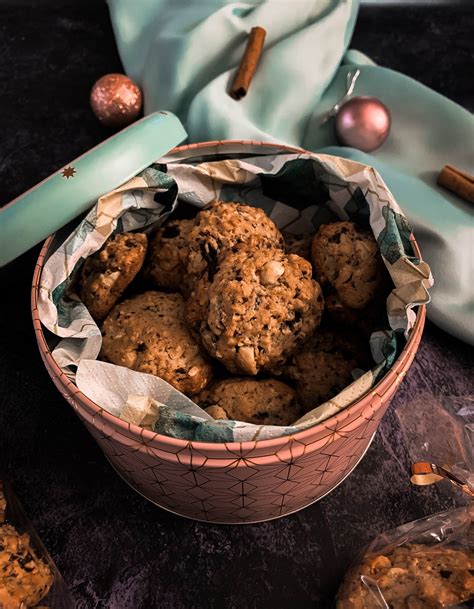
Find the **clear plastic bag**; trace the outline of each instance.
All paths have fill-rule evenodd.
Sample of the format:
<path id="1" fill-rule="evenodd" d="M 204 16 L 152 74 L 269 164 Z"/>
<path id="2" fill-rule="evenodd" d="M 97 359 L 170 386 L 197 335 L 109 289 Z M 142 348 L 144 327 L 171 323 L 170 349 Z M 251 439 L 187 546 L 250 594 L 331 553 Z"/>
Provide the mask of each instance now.
<path id="1" fill-rule="evenodd" d="M 425 485 L 445 480 L 463 506 L 408 523 L 377 536 L 366 550 L 356 566 L 347 573 L 338 593 L 336 609 L 411 609 L 474 608 L 474 463 L 473 459 L 474 401 L 471 396 L 460 398 L 433 397 L 421 400 L 419 404 L 409 403 L 396 410 L 410 455 L 413 460 L 411 481 L 415 484 Z"/>
<path id="2" fill-rule="evenodd" d="M 347 573 L 338 594 L 337 609 L 438 609 L 444 607 L 474 609 L 474 506 L 465 507 L 444 512 L 406 524 L 378 536 L 368 548 L 360 562 Z"/>
<path id="3" fill-rule="evenodd" d="M 474 497 L 474 396 L 425 396 L 421 399 L 407 403 L 397 409 L 396 413 L 400 423 L 412 464 L 412 483 L 418 485 L 426 485 L 446 480 L 463 492 L 457 495 L 459 502 L 465 503 Z M 447 487 L 450 491 L 454 487 Z"/>
<path id="4" fill-rule="evenodd" d="M 74 609 L 73 601 L 61 575 L 47 551 L 41 542 L 31 522 L 28 518 L 10 485 L 0 481 L 0 530 L 3 534 L 0 538 L 8 541 L 4 546 L 0 544 L 0 564 L 8 564 L 8 568 L 0 574 L 0 609 L 28 609 L 32 607 L 40 609 Z M 39 588 L 40 578 L 44 583 L 44 588 L 48 591 L 35 605 L 27 604 L 16 597 L 15 593 L 2 578 L 12 571 L 11 564 L 20 564 L 20 577 L 11 576 L 10 582 L 15 578 L 24 591 L 29 586 L 30 598 L 41 595 L 36 592 Z M 34 582 L 27 579 L 30 573 L 37 575 Z M 41 573 L 38 577 L 38 562 Z"/>

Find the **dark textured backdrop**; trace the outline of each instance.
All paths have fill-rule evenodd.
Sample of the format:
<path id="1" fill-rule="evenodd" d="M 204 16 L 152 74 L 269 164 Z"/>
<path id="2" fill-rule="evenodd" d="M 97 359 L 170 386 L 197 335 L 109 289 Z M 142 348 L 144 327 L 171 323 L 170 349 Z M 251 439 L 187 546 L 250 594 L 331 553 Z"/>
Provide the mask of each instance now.
<path id="1" fill-rule="evenodd" d="M 11 481 L 72 590 L 78 609 L 241 609 L 328 608 L 343 572 L 359 548 L 377 532 L 454 504 L 452 493 L 435 488 L 411 489 L 407 475 L 407 456 L 394 413 L 398 404 L 435 392 L 457 395 L 472 393 L 472 355 L 465 345 L 428 324 L 419 354 L 384 421 L 367 455 L 353 475 L 326 499 L 298 514 L 272 523 L 240 527 L 222 527 L 196 523 L 175 517 L 145 502 L 121 482 L 48 378 L 37 353 L 30 321 L 29 292 L 32 272 L 38 247 L 1 271 L 0 428 L 0 474 Z M 106 7 L 101 1 L 0 0 L 0 203 L 4 204 L 108 135 L 88 110 L 88 93 L 95 79 L 107 72 L 121 71 Z M 474 110 L 473 39 L 474 1 L 448 6 L 362 8 L 352 44 L 382 64 L 407 73 L 468 108 Z"/>

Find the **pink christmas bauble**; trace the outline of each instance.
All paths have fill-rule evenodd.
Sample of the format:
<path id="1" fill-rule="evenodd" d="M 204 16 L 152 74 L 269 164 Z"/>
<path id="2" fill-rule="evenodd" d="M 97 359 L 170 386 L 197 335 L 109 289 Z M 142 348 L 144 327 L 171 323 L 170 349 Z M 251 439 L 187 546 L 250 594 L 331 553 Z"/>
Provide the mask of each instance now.
<path id="1" fill-rule="evenodd" d="M 359 96 L 350 99 L 341 106 L 335 118 L 335 126 L 337 138 L 340 144 L 356 148 L 366 152 L 373 151 L 382 145 L 388 137 L 391 124 L 391 117 L 388 109 L 378 98 L 366 96 Z"/>
<path id="2" fill-rule="evenodd" d="M 93 111 L 100 122 L 107 126 L 117 128 L 121 128 L 128 125 L 138 118 L 142 107 L 142 94 L 140 88 L 131 79 L 124 75 L 115 73 L 102 76 L 94 85 L 90 94 L 90 103 Z"/>

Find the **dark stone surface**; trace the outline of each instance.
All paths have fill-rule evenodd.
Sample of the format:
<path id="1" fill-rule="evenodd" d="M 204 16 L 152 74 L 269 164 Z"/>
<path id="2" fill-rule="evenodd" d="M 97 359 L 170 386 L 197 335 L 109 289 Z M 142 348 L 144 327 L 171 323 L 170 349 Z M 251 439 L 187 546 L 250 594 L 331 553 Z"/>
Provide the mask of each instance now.
<path id="1" fill-rule="evenodd" d="M 465 345 L 428 324 L 422 346 L 365 459 L 349 479 L 319 503 L 291 517 L 264 524 L 240 527 L 222 527 L 196 523 L 175 517 L 145 502 L 119 479 L 50 380 L 37 353 L 30 320 L 29 289 L 38 247 L 1 270 L 0 429 L 0 475 L 10 480 L 69 585 L 79 609 L 295 608 L 328 607 L 343 573 L 360 548 L 379 531 L 455 504 L 454 495 L 439 488 L 414 489 L 407 480 L 408 457 L 394 412 L 399 404 L 435 392 L 456 396 L 472 393 L 472 354 Z M 88 104 L 88 93 L 93 81 L 104 73 L 121 70 L 105 5 L 100 2 L 0 1 L 0 135 L 0 203 L 5 203 L 108 135 L 92 116 Z M 473 2 L 456 7 L 362 8 L 352 44 L 382 64 L 405 72 L 469 108 L 474 109 L 473 80 L 466 77 L 474 56 L 472 34 Z"/>

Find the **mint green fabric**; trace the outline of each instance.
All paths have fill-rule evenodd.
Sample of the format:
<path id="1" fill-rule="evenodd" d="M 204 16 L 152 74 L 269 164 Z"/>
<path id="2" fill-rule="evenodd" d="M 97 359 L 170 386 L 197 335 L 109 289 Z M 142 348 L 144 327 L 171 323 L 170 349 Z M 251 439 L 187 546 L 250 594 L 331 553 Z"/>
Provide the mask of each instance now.
<path id="1" fill-rule="evenodd" d="M 359 160 L 378 169 L 411 221 L 423 255 L 430 265 L 436 280 L 427 314 L 438 326 L 474 345 L 474 220 L 471 206 L 435 185 L 436 173 L 447 162 L 472 173 L 474 166 L 474 117 L 464 109 L 406 76 L 375 65 L 362 53 L 347 49 L 356 19 L 359 0 L 269 0 L 238 2 L 226 0 L 108 0 L 119 50 L 126 72 L 143 87 L 146 113 L 162 108 L 176 113 L 183 122 L 191 141 L 222 139 L 248 139 L 286 143 L 314 151 L 322 151 Z M 370 155 L 351 149 L 336 146 L 332 120 L 321 127 L 321 117 L 345 92 L 346 73 L 355 66 L 361 69 L 354 95 L 376 95 L 390 108 L 393 120 L 391 133 L 386 143 Z M 238 103 L 227 94 L 234 71 L 240 60 L 249 29 L 259 24 L 268 30 L 264 53 L 248 95 Z"/>

